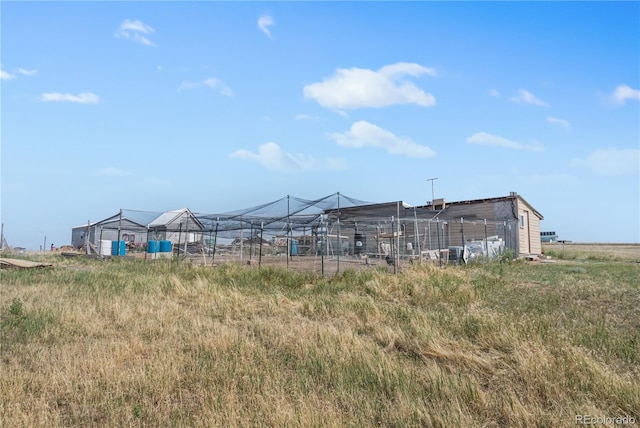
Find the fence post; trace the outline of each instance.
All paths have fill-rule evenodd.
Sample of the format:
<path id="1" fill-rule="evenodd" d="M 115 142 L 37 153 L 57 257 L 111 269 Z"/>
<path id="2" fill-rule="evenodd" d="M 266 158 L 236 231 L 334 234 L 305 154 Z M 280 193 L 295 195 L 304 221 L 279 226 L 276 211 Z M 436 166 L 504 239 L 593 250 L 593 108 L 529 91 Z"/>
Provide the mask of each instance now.
<path id="1" fill-rule="evenodd" d="M 440 225 L 439 218 L 437 218 L 436 222 L 437 222 L 436 226 L 438 245 L 438 253 L 439 263 L 439 267 L 442 267 L 441 245 L 440 234 Z"/>
<path id="2" fill-rule="evenodd" d="M 260 234 L 260 238 L 259 257 L 259 267 L 261 267 L 262 252 L 263 236 L 263 222 L 261 222 Z"/>
<path id="3" fill-rule="evenodd" d="M 395 227 L 394 216 L 392 216 L 391 219 L 391 239 L 390 237 L 391 245 L 391 259 L 393 262 L 394 270 L 394 274 L 396 274 L 396 261 L 394 249 L 394 233 Z"/>
<path id="4" fill-rule="evenodd" d="M 214 265 L 215 259 L 216 250 L 217 242 L 218 227 L 219 223 L 219 219 L 218 217 L 216 224 L 214 239 L 212 259 L 212 266 Z"/>
<path id="5" fill-rule="evenodd" d="M 485 250 L 487 259 L 489 259 L 488 244 L 487 224 L 487 222 L 486 217 L 484 220 L 485 244 Z"/>
<path id="6" fill-rule="evenodd" d="M 180 252 L 181 236 L 182 226 L 182 222 L 180 222 L 179 225 L 179 236 L 177 249 L 178 251 L 177 250 L 178 263 L 180 259 Z"/>

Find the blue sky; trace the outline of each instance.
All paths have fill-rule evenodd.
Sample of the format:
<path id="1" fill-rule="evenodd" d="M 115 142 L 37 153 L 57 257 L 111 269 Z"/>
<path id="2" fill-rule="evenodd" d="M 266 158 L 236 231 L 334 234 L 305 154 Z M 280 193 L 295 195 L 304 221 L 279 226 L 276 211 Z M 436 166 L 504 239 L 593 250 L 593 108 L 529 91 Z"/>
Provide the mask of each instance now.
<path id="1" fill-rule="evenodd" d="M 431 200 L 431 178 L 435 178 L 435 196 L 451 201 L 503 196 L 515 190 L 544 215 L 543 230 L 555 230 L 562 239 L 584 242 L 640 242 L 640 2 L 406 2 L 1 2 L 1 212 L 8 244 L 37 250 L 45 238 L 59 246 L 71 242 L 71 227 L 112 216 L 121 208 L 158 211 L 189 207 L 193 212 L 216 213 L 249 207 L 291 195 L 312 200 L 337 192 L 374 203 L 401 200 L 416 206 Z"/>

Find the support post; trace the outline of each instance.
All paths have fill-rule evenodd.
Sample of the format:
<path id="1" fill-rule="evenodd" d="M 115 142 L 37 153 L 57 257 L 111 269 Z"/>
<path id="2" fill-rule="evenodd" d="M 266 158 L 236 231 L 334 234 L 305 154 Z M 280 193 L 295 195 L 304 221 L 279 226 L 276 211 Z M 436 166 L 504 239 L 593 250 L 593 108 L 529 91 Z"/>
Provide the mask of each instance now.
<path id="1" fill-rule="evenodd" d="M 181 238 L 182 226 L 182 222 L 180 222 L 179 225 L 179 236 L 177 248 L 178 250 L 178 262 L 180 258 L 180 252 Z"/>
<path id="2" fill-rule="evenodd" d="M 260 237 L 259 256 L 259 267 L 261 267 L 262 252 L 263 236 L 263 222 L 261 222 L 260 233 Z"/>
<path id="3" fill-rule="evenodd" d="M 289 260 L 291 251 L 290 244 L 290 230 L 291 232 L 290 225 L 290 195 L 287 195 L 287 224 L 286 245 L 286 260 L 287 270 L 289 267 Z"/>
<path id="4" fill-rule="evenodd" d="M 341 272 L 340 271 L 340 257 L 342 250 L 341 232 L 340 223 L 340 192 L 337 192 L 337 207 L 338 211 L 337 226 L 337 241 L 338 245 L 337 260 L 337 273 Z"/>
<path id="5" fill-rule="evenodd" d="M 485 241 L 485 251 L 487 259 L 487 260 L 489 259 L 488 244 L 488 238 L 487 225 L 487 221 L 488 220 L 484 219 L 484 223 Z"/>
<path id="6" fill-rule="evenodd" d="M 87 230 L 85 234 L 85 238 L 84 242 L 86 255 L 90 255 L 90 245 L 89 247 L 90 239 L 90 230 L 91 232 L 90 224 L 90 220 L 88 220 L 87 226 Z M 98 245 L 101 245 L 100 241 L 99 243 L 98 241 Z"/>
<path id="7" fill-rule="evenodd" d="M 216 250 L 217 244 L 217 237 L 218 231 L 219 219 L 218 217 L 216 224 L 214 239 L 213 247 L 212 262 L 212 266 L 214 265 L 215 259 Z"/>
<path id="8" fill-rule="evenodd" d="M 116 255 L 119 256 L 120 254 L 120 247 L 121 235 L 122 223 L 123 211 L 124 210 L 120 209 L 119 216 L 118 230 L 117 241 L 117 250 Z"/>
<path id="9" fill-rule="evenodd" d="M 442 260 L 441 249 L 440 230 L 440 223 L 438 218 L 436 221 L 437 222 L 436 227 L 437 232 L 438 248 L 439 267 L 442 267 Z"/>

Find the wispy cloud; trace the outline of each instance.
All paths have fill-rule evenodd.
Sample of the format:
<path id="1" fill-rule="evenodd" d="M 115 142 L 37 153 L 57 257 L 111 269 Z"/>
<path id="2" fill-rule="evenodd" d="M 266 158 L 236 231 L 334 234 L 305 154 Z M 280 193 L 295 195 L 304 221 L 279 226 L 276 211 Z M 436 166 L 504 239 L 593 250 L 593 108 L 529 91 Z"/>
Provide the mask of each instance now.
<path id="1" fill-rule="evenodd" d="M 65 93 L 52 92 L 50 93 L 43 93 L 40 98 L 42 101 L 49 102 L 70 102 L 84 104 L 96 104 L 100 102 L 99 97 L 95 94 L 91 92 L 86 92 L 76 95 Z"/>
<path id="2" fill-rule="evenodd" d="M 534 95 L 530 92 L 524 89 L 519 89 L 517 95 L 510 98 L 511 102 L 523 104 L 528 104 L 540 106 L 547 106 L 547 103 L 539 99 Z"/>
<path id="3" fill-rule="evenodd" d="M 0 67 L 0 80 L 9 80 L 13 79 L 17 76 L 15 75 L 3 70 Z M 23 68 L 19 68 L 18 67 L 17 72 L 18 73 L 25 76 L 31 76 L 36 74 L 38 70 L 28 70 Z"/>
<path id="4" fill-rule="evenodd" d="M 269 27 L 275 25 L 275 23 L 273 19 L 270 15 L 263 15 L 259 17 L 258 22 L 257 24 L 259 29 L 269 37 L 272 38 L 272 36 L 270 32 Z"/>
<path id="5" fill-rule="evenodd" d="M 575 158 L 570 161 L 570 166 L 587 169 L 599 176 L 611 176 L 638 175 L 640 168 L 640 150 L 636 149 L 624 149 L 620 150 L 613 148 L 601 149 L 596 150 L 585 158 Z"/>
<path id="6" fill-rule="evenodd" d="M 36 74 L 37 72 L 37 70 L 29 70 L 21 68 L 19 68 L 18 71 L 21 74 L 27 76 L 31 76 Z"/>
<path id="7" fill-rule="evenodd" d="M 257 162 L 268 170 L 283 172 L 310 171 L 329 170 L 346 169 L 346 163 L 343 159 L 327 158 L 323 160 L 318 160 L 311 156 L 302 154 L 293 154 L 286 152 L 277 144 L 273 142 L 270 142 L 259 146 L 257 154 L 245 149 L 237 150 L 229 155 L 230 158 Z"/>
<path id="8" fill-rule="evenodd" d="M 640 91 L 632 88 L 626 85 L 618 85 L 614 91 L 611 97 L 612 101 L 617 105 L 624 105 L 626 102 L 626 100 L 633 100 L 640 101 Z"/>
<path id="9" fill-rule="evenodd" d="M 180 90 L 197 88 L 202 87 L 213 89 L 224 96 L 233 97 L 234 95 L 233 91 L 220 79 L 211 77 L 197 82 L 190 82 L 188 81 L 182 82 L 178 89 Z"/>
<path id="10" fill-rule="evenodd" d="M 313 99 L 326 108 L 341 110 L 342 109 L 354 109 L 366 107 L 382 107 L 400 104 L 414 104 L 427 107 L 435 105 L 436 101 L 433 95 L 426 93 L 411 82 L 404 79 L 405 75 L 415 77 L 423 75 L 436 76 L 436 70 L 418 64 L 401 62 L 395 64 L 387 65 L 376 71 L 362 68 L 338 69 L 332 77 L 319 82 L 305 86 L 303 90 L 306 98 Z"/>
<path id="11" fill-rule="evenodd" d="M 352 124 L 350 130 L 343 133 L 330 133 L 326 136 L 335 141 L 338 145 L 346 147 L 357 148 L 371 147 L 380 148 L 391 154 L 417 158 L 428 158 L 433 157 L 437 154 L 429 147 L 415 143 L 411 139 L 398 137 L 391 132 L 366 121 L 359 121 Z"/>
<path id="12" fill-rule="evenodd" d="M 5 71 L 0 69 L 0 79 L 3 80 L 9 80 L 15 78 L 15 75 L 9 73 Z"/>
<path id="13" fill-rule="evenodd" d="M 525 150 L 539 152 L 544 150 L 544 147 L 538 142 L 534 142 L 530 144 L 526 144 L 515 141 L 499 136 L 489 134 L 485 132 L 477 132 L 466 140 L 468 144 L 474 144 L 484 146 L 489 146 L 506 148 L 520 150 Z"/>
<path id="14" fill-rule="evenodd" d="M 125 171 L 111 166 L 107 166 L 107 167 L 102 168 L 96 172 L 97 175 L 112 176 L 119 176 L 130 175 L 130 172 Z"/>
<path id="15" fill-rule="evenodd" d="M 548 116 L 550 117 L 547 117 L 547 121 L 548 123 L 558 125 L 565 128 L 565 129 L 569 129 L 570 127 L 570 123 L 566 120 L 553 117 Z"/>
<path id="16" fill-rule="evenodd" d="M 500 92 L 495 89 L 490 89 L 488 92 L 489 95 L 493 97 L 500 97 Z"/>
<path id="17" fill-rule="evenodd" d="M 130 40 L 149 46 L 155 46 L 147 37 L 147 36 L 155 31 L 155 29 L 139 20 L 132 21 L 127 19 L 125 19 L 118 28 L 115 33 L 116 37 Z"/>

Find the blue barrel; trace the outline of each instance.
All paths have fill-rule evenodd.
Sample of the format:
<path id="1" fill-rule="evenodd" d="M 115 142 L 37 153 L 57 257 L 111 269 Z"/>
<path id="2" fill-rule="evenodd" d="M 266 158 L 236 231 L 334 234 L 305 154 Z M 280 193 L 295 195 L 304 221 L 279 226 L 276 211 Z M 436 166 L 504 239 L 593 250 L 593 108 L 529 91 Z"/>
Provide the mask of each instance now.
<path id="1" fill-rule="evenodd" d="M 296 256 L 297 254 L 297 240 L 291 240 L 291 244 L 290 242 L 291 248 L 290 255 L 292 256 Z"/>
<path id="2" fill-rule="evenodd" d="M 167 253 L 172 251 L 172 242 L 169 240 L 163 240 L 159 241 L 159 252 L 163 253 Z"/>
<path id="3" fill-rule="evenodd" d="M 152 254 L 157 252 L 158 250 L 158 241 L 152 240 L 147 242 L 147 253 L 148 253 Z"/>
<path id="4" fill-rule="evenodd" d="M 111 255 L 114 256 L 124 256 L 126 253 L 126 244 L 124 240 L 120 240 L 122 241 L 112 241 L 111 251 Z"/>

